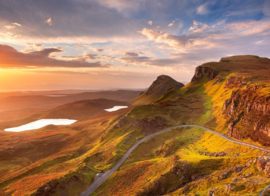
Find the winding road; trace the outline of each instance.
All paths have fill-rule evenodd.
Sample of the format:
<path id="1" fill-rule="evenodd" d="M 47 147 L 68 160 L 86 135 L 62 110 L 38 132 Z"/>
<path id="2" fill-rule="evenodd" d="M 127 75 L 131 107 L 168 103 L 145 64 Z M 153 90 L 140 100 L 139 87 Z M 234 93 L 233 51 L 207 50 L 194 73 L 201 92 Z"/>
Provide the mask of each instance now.
<path id="1" fill-rule="evenodd" d="M 218 133 L 207 128 L 197 125 L 180 125 L 178 126 L 172 127 L 165 129 L 159 131 L 153 134 L 147 136 L 139 141 L 130 148 L 116 165 L 112 168 L 106 172 L 102 174 L 92 182 L 92 184 L 80 195 L 83 196 L 88 196 L 94 192 L 97 188 L 111 176 L 124 162 L 134 149 L 140 145 L 141 143 L 150 138 L 161 133 L 177 128 L 192 127 L 197 127 L 205 130 L 221 137 L 225 139 L 234 143 L 246 146 L 264 151 L 270 153 L 270 149 L 265 148 L 261 147 L 251 144 L 235 140 L 231 138 L 224 135 L 225 134 Z"/>

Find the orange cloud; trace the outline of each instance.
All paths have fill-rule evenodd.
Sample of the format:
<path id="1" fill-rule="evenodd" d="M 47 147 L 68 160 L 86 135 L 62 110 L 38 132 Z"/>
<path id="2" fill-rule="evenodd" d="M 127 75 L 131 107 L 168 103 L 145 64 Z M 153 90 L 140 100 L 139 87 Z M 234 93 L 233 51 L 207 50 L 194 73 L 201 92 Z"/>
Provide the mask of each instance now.
<path id="1" fill-rule="evenodd" d="M 51 18 L 48 19 L 43 22 L 46 23 L 51 26 L 52 25 L 52 21 Z"/>
<path id="2" fill-rule="evenodd" d="M 88 62 L 87 60 L 95 58 L 90 54 L 86 54 L 85 53 L 83 57 L 72 58 L 68 59 L 66 56 L 65 60 L 59 60 L 52 57 L 52 54 L 58 53 L 62 53 L 63 51 L 62 49 L 58 48 L 49 48 L 41 49 L 37 51 L 32 51 L 27 53 L 19 52 L 17 50 L 10 46 L 6 45 L 1 45 L 0 43 L 0 68 L 8 68 L 33 67 L 74 67 L 108 67 L 108 64 L 104 65 L 99 62 Z"/>

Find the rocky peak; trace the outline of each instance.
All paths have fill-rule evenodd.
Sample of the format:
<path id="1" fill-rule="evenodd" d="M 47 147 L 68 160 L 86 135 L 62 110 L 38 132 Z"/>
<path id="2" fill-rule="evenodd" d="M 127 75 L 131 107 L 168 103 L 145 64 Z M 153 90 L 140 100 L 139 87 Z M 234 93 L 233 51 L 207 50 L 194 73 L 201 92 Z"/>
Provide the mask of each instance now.
<path id="1" fill-rule="evenodd" d="M 218 71 L 213 69 L 209 67 L 202 66 L 198 66 L 195 70 L 195 73 L 191 81 L 193 81 L 191 82 L 197 81 L 204 75 L 205 75 L 211 80 L 215 78 L 219 73 Z"/>
<path id="2" fill-rule="evenodd" d="M 172 78 L 168 76 L 164 75 L 161 75 L 157 77 L 157 78 L 152 84 L 146 92 L 146 96 L 147 95 L 158 93 L 158 95 L 161 95 L 165 93 L 168 89 L 172 88 L 179 89 L 183 87 L 185 85 L 181 83 L 176 81 Z"/>

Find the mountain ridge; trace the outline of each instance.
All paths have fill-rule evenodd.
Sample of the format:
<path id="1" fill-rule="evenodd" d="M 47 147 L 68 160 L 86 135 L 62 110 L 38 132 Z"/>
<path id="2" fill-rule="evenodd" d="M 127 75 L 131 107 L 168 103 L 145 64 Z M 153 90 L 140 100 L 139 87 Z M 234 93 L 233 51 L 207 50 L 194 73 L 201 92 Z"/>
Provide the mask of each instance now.
<path id="1" fill-rule="evenodd" d="M 178 82 L 169 76 L 165 75 L 161 75 L 157 77 L 157 78 L 151 85 L 147 90 L 137 97 L 130 102 L 134 105 L 136 105 L 149 104 L 157 99 L 168 91 L 168 90 L 173 89 L 177 90 L 183 87 L 185 85 L 179 82 Z"/>

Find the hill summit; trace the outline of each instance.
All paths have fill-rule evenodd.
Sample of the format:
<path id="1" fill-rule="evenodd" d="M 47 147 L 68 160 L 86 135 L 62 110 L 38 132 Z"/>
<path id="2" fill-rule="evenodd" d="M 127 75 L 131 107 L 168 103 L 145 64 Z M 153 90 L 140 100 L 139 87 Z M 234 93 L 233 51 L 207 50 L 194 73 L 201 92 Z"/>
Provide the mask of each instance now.
<path id="1" fill-rule="evenodd" d="M 157 78 L 148 89 L 148 90 L 144 92 L 130 102 L 134 105 L 139 105 L 148 104 L 156 100 L 170 89 L 174 89 L 177 90 L 183 87 L 185 85 L 181 83 L 168 76 L 164 75 L 161 75 L 157 77 Z"/>

